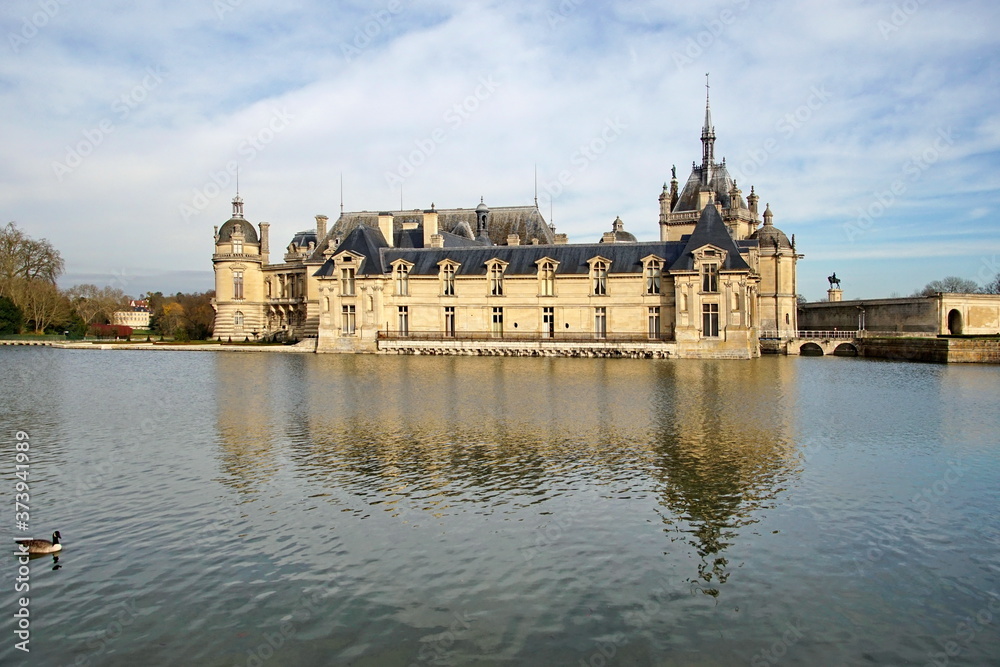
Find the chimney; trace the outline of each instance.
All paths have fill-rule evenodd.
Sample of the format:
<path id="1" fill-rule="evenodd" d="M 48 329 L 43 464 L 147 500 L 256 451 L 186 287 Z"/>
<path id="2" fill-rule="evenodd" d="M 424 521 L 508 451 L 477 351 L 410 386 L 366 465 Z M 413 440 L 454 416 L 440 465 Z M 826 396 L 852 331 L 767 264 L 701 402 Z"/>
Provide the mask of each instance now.
<path id="1" fill-rule="evenodd" d="M 507 237 L 507 246 L 515 246 L 520 245 L 520 238 L 518 234 L 509 234 Z"/>
<path id="2" fill-rule="evenodd" d="M 260 253 L 262 256 L 265 263 L 268 263 L 269 247 L 269 230 L 270 224 L 267 222 L 259 222 L 260 240 Z"/>
<path id="3" fill-rule="evenodd" d="M 439 235 L 438 222 L 438 215 L 432 202 L 431 209 L 423 211 L 422 232 L 423 230 L 423 247 L 431 247 L 432 243 L 432 237 Z"/>
<path id="4" fill-rule="evenodd" d="M 325 238 L 327 231 L 327 225 L 328 217 L 324 215 L 315 215 L 317 240 L 320 243 Z"/>
<path id="5" fill-rule="evenodd" d="M 436 234 L 431 236 L 430 241 L 430 247 L 437 248 L 444 248 L 444 237 L 440 234 Z"/>
<path id="6" fill-rule="evenodd" d="M 394 235 L 393 231 L 394 227 L 392 214 L 388 212 L 380 212 L 378 216 L 378 227 L 382 234 L 388 246 L 393 248 L 394 242 Z"/>
<path id="7" fill-rule="evenodd" d="M 554 245 L 563 245 L 568 244 L 568 235 L 563 233 L 558 233 L 554 235 Z"/>
<path id="8" fill-rule="evenodd" d="M 603 233 L 601 244 L 612 244 L 616 242 L 616 233 L 613 231 Z"/>

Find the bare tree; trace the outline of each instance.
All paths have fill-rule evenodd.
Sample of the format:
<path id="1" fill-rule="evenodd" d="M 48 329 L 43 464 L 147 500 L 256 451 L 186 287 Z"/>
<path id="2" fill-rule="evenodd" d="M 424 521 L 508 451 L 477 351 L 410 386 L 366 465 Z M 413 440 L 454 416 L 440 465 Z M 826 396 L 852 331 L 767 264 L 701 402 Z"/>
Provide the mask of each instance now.
<path id="1" fill-rule="evenodd" d="M 0 229 L 0 296 L 6 295 L 13 281 L 17 279 L 45 281 L 54 284 L 57 277 L 63 273 L 64 262 L 60 254 L 47 239 L 36 240 L 27 236 L 11 221 L 5 226 Z"/>
<path id="2" fill-rule="evenodd" d="M 913 296 L 930 296 L 938 292 L 955 293 L 979 293 L 982 289 L 975 281 L 955 276 L 949 276 L 942 279 L 929 282 L 924 288 L 915 292 Z"/>
<path id="3" fill-rule="evenodd" d="M 114 312 L 126 309 L 129 299 L 122 290 L 110 287 L 99 288 L 92 284 L 83 284 L 74 286 L 67 290 L 67 295 L 73 308 L 81 319 L 88 325 L 95 323 L 104 323 L 111 320 Z"/>
<path id="4" fill-rule="evenodd" d="M 1000 294 L 1000 272 L 990 282 L 986 283 L 983 287 L 983 292 L 989 294 Z"/>
<path id="5" fill-rule="evenodd" d="M 68 300 L 55 284 L 44 280 L 38 280 L 14 279 L 8 283 L 10 298 L 22 310 L 25 320 L 31 323 L 35 333 L 43 333 L 49 325 L 63 324 L 69 319 L 70 311 Z"/>

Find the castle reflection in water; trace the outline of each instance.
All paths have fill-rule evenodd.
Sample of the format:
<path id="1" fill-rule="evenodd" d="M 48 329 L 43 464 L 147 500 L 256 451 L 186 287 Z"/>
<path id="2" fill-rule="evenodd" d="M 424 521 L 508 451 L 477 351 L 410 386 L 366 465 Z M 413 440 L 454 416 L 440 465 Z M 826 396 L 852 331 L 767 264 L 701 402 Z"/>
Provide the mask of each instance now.
<path id="1" fill-rule="evenodd" d="M 653 494 L 655 511 L 663 525 L 663 551 L 690 548 L 697 554 L 697 569 L 684 575 L 706 594 L 715 595 L 735 569 L 725 552 L 741 529 L 755 523 L 800 469 L 793 419 L 796 365 L 769 358 L 750 363 L 712 361 L 655 363 L 623 360 L 531 359 L 492 357 L 393 357 L 358 355 L 276 355 L 217 354 L 217 431 L 221 480 L 250 500 L 270 492 L 274 484 L 306 482 L 329 491 L 328 498 L 367 515 L 383 512 L 409 520 L 422 516 L 442 517 L 461 512 L 538 507 L 588 487 L 611 497 L 639 498 Z"/>

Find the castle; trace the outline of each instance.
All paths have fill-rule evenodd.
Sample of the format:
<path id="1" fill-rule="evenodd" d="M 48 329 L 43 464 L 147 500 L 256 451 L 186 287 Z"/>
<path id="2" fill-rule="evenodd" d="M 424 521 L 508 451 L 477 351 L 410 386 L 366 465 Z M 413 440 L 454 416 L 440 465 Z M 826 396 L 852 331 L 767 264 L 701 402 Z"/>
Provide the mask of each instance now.
<path id="1" fill-rule="evenodd" d="M 234 197 L 232 217 L 215 231 L 215 335 L 223 340 L 278 336 L 313 341 L 317 352 L 391 352 L 398 353 L 730 358 L 759 357 L 761 336 L 791 338 L 797 330 L 796 265 L 800 256 L 791 240 L 775 226 L 769 205 L 760 215 L 754 188 L 745 199 L 723 162 L 715 162 L 715 132 L 707 97 L 701 159 L 681 188 L 675 170 L 659 197 L 659 241 L 637 241 L 618 218 L 597 243 L 569 243 L 566 234 L 556 234 L 535 205 L 491 208 L 482 201 L 474 208 L 345 213 L 327 230 L 328 217 L 316 216 L 316 228 L 296 233 L 279 263 L 270 263 L 269 223 L 253 226 L 244 216 L 242 198 Z"/>

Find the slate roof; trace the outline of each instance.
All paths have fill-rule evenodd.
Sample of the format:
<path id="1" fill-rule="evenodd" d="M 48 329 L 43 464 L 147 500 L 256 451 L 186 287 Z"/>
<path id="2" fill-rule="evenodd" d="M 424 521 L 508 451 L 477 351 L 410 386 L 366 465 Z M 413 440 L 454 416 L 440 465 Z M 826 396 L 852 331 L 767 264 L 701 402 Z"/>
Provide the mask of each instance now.
<path id="1" fill-rule="evenodd" d="M 699 220 L 691 234 L 682 238 L 682 242 L 686 241 L 683 250 L 678 258 L 669 268 L 673 271 L 694 271 L 694 251 L 706 245 L 711 245 L 727 251 L 727 257 L 721 268 L 725 270 L 750 270 L 749 266 L 740 254 L 739 246 L 731 237 L 728 229 L 725 225 L 719 212 L 714 205 L 710 204 L 703 209 Z"/>
<path id="2" fill-rule="evenodd" d="M 343 241 L 337 252 L 350 251 L 365 258 L 359 266 L 358 275 L 389 275 L 393 261 L 404 260 L 412 264 L 410 275 L 436 275 L 440 272 L 439 262 L 449 259 L 459 264 L 456 275 L 485 275 L 487 262 L 495 259 L 506 263 L 505 275 L 536 275 L 539 261 L 546 257 L 558 262 L 556 275 L 587 275 L 591 269 L 588 261 L 600 256 L 610 261 L 609 274 L 641 274 L 642 260 L 651 255 L 662 258 L 671 270 L 693 270 L 693 252 L 704 245 L 712 245 L 727 251 L 727 258 L 722 268 L 730 270 L 751 270 L 739 252 L 758 246 L 755 240 L 733 241 L 715 205 L 709 205 L 704 209 L 694 232 L 678 241 L 603 244 L 489 245 L 478 245 L 466 238 L 445 233 L 446 248 L 388 247 L 380 231 L 365 224 L 359 225 Z M 314 275 L 319 276 L 333 276 L 333 262 L 329 258 Z M 450 239 L 455 245 L 447 246 Z"/>
<path id="3" fill-rule="evenodd" d="M 544 244 L 554 244 L 554 233 L 538 209 L 534 205 L 490 208 L 489 227 L 489 242 L 498 245 L 505 244 L 509 234 L 518 234 L 524 244 L 530 244 L 533 238 Z M 352 231 L 360 226 L 378 227 L 378 211 L 345 212 L 331 227 L 325 238 L 317 242 L 317 250 L 311 259 L 322 260 L 322 253 L 327 247 L 327 240 L 345 239 Z M 437 209 L 439 230 L 442 235 L 451 233 L 460 238 L 476 229 L 476 209 Z M 402 230 L 403 222 L 422 223 L 422 210 L 399 210 L 390 212 L 394 217 L 394 233 L 411 232 L 420 236 L 420 242 L 414 236 L 400 242 L 406 247 L 422 247 L 422 234 L 420 230 Z M 446 236 L 444 244 L 450 243 Z"/>
<path id="4" fill-rule="evenodd" d="M 219 230 L 219 242 L 230 242 L 233 231 L 237 226 L 241 226 L 243 230 L 245 243 L 259 243 L 258 235 L 256 229 L 250 222 L 243 218 L 233 217 L 223 224 Z"/>
<path id="5" fill-rule="evenodd" d="M 701 166 L 694 166 L 692 171 L 680 194 L 677 202 L 671 212 L 693 211 L 698 210 L 699 194 L 702 187 L 702 178 L 705 167 Z M 724 208 L 729 208 L 731 204 L 730 192 L 733 187 L 733 182 L 724 162 L 712 165 L 710 172 L 709 187 L 715 194 L 715 201 L 720 202 Z"/>

